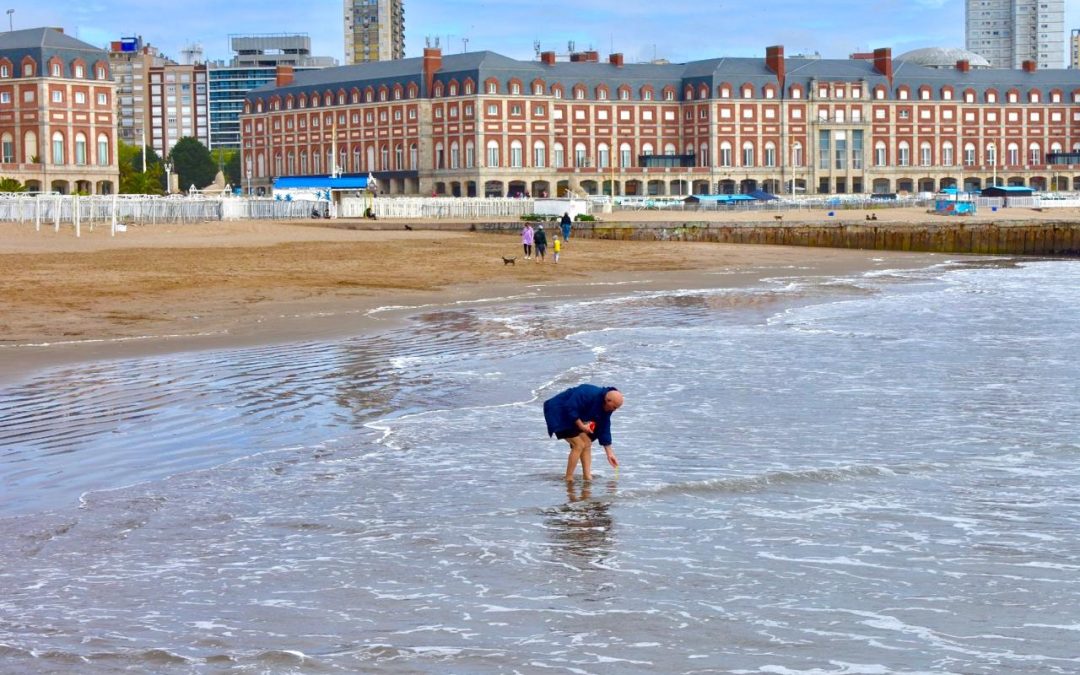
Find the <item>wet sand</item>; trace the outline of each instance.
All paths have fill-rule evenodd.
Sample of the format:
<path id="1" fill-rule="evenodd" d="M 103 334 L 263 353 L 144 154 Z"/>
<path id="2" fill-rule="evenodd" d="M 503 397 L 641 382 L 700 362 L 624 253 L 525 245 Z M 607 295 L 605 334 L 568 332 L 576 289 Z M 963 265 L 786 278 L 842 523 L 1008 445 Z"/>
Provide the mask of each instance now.
<path id="1" fill-rule="evenodd" d="M 317 222 L 243 222 L 132 226 L 111 238 L 107 227 L 85 228 L 77 239 L 71 227 L 35 229 L 32 224 L 0 224 L 0 377 L 58 363 L 355 334 L 378 322 L 367 314 L 373 307 L 440 303 L 479 298 L 523 296 L 540 286 L 570 295 L 599 292 L 598 281 L 648 281 L 651 285 L 734 285 L 793 266 L 833 274 L 864 269 L 871 257 L 895 259 L 898 266 L 920 265 L 937 257 L 915 254 L 699 243 L 571 240 L 558 265 L 524 260 L 517 236 L 402 227 L 383 221 L 377 231 L 343 229 Z M 649 214 L 658 212 L 621 212 L 608 218 Z M 517 256 L 516 264 L 504 265 L 502 256 Z"/>

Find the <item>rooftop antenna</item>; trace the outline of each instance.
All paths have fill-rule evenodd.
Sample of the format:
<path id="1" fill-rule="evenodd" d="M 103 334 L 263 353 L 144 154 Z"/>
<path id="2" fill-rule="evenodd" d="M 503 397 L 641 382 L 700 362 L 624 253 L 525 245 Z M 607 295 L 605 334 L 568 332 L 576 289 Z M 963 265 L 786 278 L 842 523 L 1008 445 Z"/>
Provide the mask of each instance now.
<path id="1" fill-rule="evenodd" d="M 468 49 L 468 45 L 469 39 L 468 37 L 464 37 L 463 39 L 462 37 L 463 48 L 463 52 L 467 53 Z"/>
<path id="2" fill-rule="evenodd" d="M 534 40 L 533 46 L 534 48 L 534 52 L 538 58 L 541 52 L 541 42 L 538 40 Z"/>
<path id="3" fill-rule="evenodd" d="M 568 41 L 568 52 L 570 53 L 574 53 L 576 47 L 575 42 L 571 40 L 572 41 Z"/>
<path id="4" fill-rule="evenodd" d="M 6 12 L 8 16 L 9 20 L 9 32 L 13 31 L 13 15 L 16 9 L 7 9 Z"/>

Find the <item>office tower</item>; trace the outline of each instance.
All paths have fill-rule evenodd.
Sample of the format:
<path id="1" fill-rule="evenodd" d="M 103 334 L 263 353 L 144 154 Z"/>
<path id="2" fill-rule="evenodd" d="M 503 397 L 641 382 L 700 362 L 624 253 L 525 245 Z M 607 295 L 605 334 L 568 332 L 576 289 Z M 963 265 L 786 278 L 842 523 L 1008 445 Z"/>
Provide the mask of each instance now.
<path id="1" fill-rule="evenodd" d="M 238 35 L 229 37 L 233 55 L 228 63 L 218 62 L 210 64 L 209 74 L 210 120 L 210 148 L 236 149 L 240 147 L 239 117 L 243 109 L 243 103 L 248 92 L 275 81 L 276 66 L 291 66 L 296 72 L 335 66 L 339 65 L 337 60 L 327 56 L 311 56 L 311 38 L 305 34 L 266 34 L 262 35 Z"/>
<path id="2" fill-rule="evenodd" d="M 351 64 L 399 59 L 404 58 L 404 13 L 403 0 L 344 0 L 345 47 L 345 59 L 347 64 Z"/>
<path id="3" fill-rule="evenodd" d="M 1064 0 L 966 0 L 966 48 L 987 58 L 994 68 L 1020 68 L 1025 61 L 1034 61 L 1039 69 L 1056 69 L 1064 67 L 1065 56 Z"/>
<path id="4" fill-rule="evenodd" d="M 1080 29 L 1074 29 L 1071 31 L 1070 42 L 1070 68 L 1076 69 L 1080 69 Z"/>

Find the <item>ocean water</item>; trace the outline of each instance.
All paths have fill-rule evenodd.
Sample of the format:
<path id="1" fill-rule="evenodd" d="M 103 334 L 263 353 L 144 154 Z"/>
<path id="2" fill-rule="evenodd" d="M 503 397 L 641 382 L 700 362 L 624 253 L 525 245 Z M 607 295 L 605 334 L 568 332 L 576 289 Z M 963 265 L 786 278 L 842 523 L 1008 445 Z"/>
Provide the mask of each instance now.
<path id="1" fill-rule="evenodd" d="M 420 308 L 400 327 L 349 339 L 62 367 L 0 388 L 0 673 L 1080 673 L 1080 264 L 1064 261 L 967 259 L 916 270 L 896 270 L 877 260 L 871 273 L 831 279 L 792 267 L 748 288 L 652 291 L 629 283 L 574 301 L 535 287 L 527 299 Z M 595 481 L 564 484 L 565 443 L 545 438 L 541 400 L 581 381 L 619 386 L 627 403 L 612 419 L 619 476 L 594 453 Z"/>

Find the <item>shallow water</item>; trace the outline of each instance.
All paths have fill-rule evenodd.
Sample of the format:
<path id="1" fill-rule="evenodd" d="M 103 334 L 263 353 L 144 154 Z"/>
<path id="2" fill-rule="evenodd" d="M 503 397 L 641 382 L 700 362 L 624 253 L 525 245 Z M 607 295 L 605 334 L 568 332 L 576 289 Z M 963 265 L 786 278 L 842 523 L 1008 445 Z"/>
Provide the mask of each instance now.
<path id="1" fill-rule="evenodd" d="M 337 342 L 300 344 L 62 368 L 0 390 L 0 669 L 15 672 L 473 672 L 1080 673 L 1080 486 L 1080 368 L 1078 364 L 1080 265 L 1053 261 L 970 261 L 914 271 L 885 270 L 846 279 L 807 277 L 793 269 L 754 288 L 649 292 L 620 287 L 601 297 L 429 308 L 401 329 Z M 565 444 L 544 438 L 540 401 L 580 380 L 620 386 L 628 398 L 612 427 L 623 470 L 598 467 L 592 485 L 564 485 Z"/>

